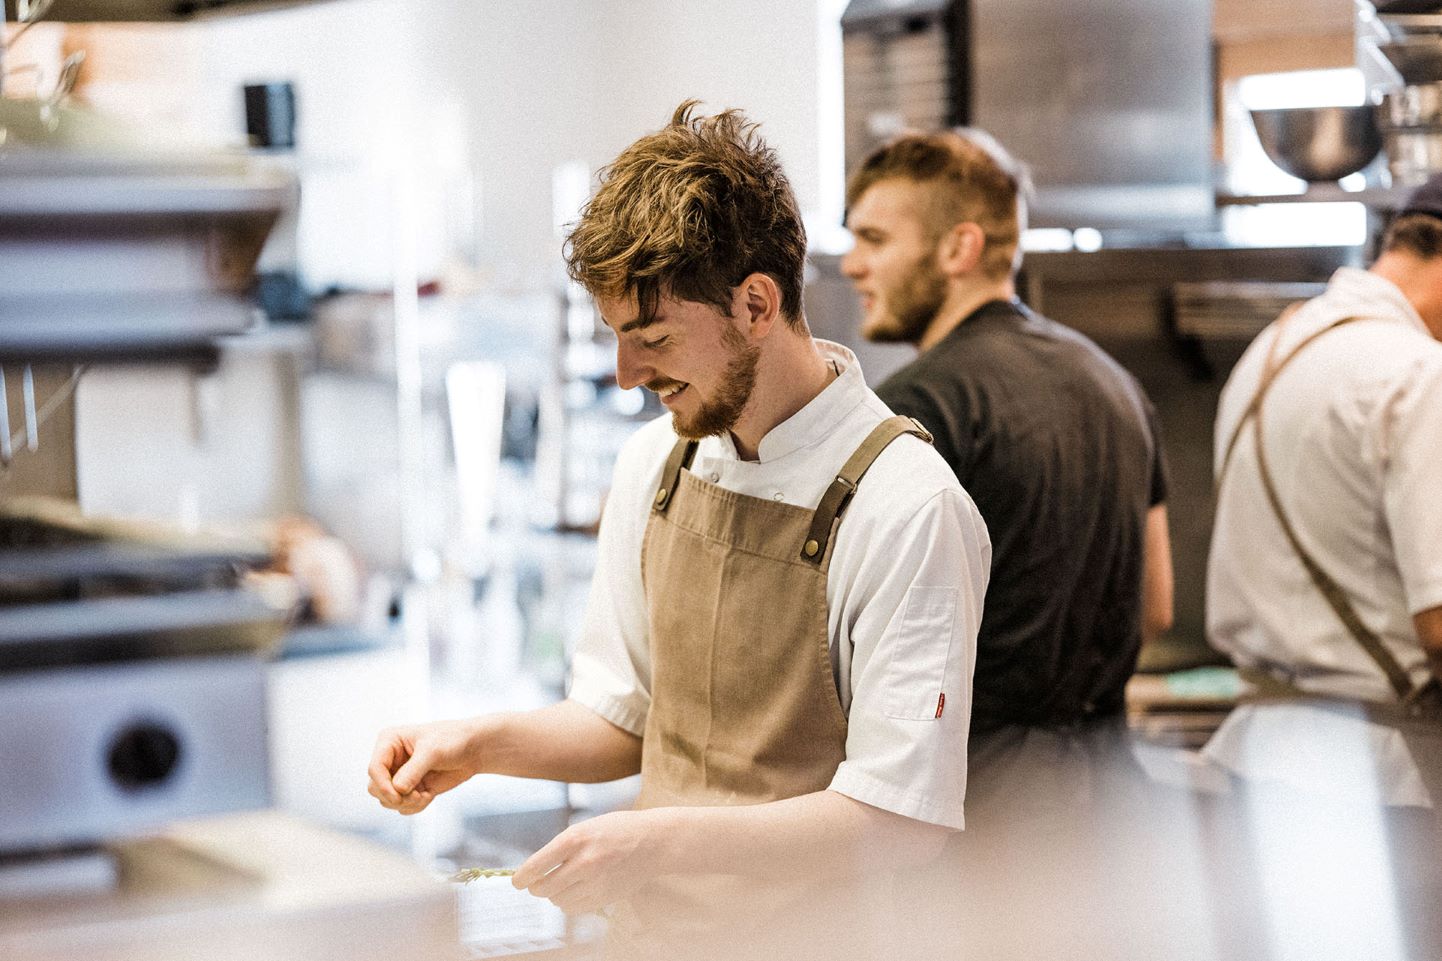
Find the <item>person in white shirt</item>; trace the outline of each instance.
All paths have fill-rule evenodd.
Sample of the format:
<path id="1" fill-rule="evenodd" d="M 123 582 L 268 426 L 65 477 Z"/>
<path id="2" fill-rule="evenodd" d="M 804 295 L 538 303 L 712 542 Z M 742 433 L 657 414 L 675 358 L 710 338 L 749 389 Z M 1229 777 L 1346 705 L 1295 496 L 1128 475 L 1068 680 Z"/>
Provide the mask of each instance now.
<path id="1" fill-rule="evenodd" d="M 482 771 L 587 783 L 641 773 L 638 809 L 599 816 L 567 830 L 520 867 L 514 883 L 573 912 L 610 906 L 613 939 L 655 956 L 859 956 L 884 952 L 861 919 L 879 902 L 875 886 L 892 869 L 926 860 L 963 824 L 967 736 L 976 636 L 990 565 L 990 543 L 979 513 L 918 424 L 893 414 L 866 386 L 854 354 L 811 337 L 800 305 L 805 238 L 792 193 L 773 152 L 738 111 L 699 118 L 688 100 L 662 130 L 640 139 L 612 162 L 566 245 L 570 274 L 593 294 L 603 321 L 618 335 L 616 381 L 656 391 L 670 412 L 639 430 L 620 453 L 599 536 L 599 556 L 567 700 L 539 711 L 413 726 L 381 732 L 370 767 L 370 794 L 402 814 L 422 810 L 435 795 Z"/>
<path id="2" fill-rule="evenodd" d="M 1414 194 L 1384 236 L 1381 254 L 1369 270 L 1339 269 L 1324 294 L 1279 318 L 1256 338 L 1234 370 L 1222 394 L 1216 425 L 1217 508 L 1208 567 L 1208 637 L 1264 689 L 1406 707 L 1406 715 L 1433 714 L 1442 661 L 1442 342 L 1442 178 L 1435 178 Z M 1261 717 L 1244 709 L 1222 727 L 1206 751 L 1238 774 L 1260 774 L 1245 744 L 1257 742 Z M 1306 726 L 1292 710 L 1265 714 L 1267 724 Z M 1280 778 L 1307 777 L 1294 767 Z M 1392 794 L 1421 798 L 1410 788 Z"/>

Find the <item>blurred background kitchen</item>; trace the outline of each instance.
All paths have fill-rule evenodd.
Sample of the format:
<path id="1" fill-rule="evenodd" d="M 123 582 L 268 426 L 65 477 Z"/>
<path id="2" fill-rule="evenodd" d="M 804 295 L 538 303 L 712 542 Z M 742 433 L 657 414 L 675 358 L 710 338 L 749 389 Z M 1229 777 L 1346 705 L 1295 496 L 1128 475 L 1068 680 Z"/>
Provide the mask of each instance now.
<path id="1" fill-rule="evenodd" d="M 585 934 L 548 907 L 489 887 L 454 898 L 430 878 L 461 866 L 513 865 L 575 817 L 627 802 L 629 785 L 582 788 L 482 777 L 404 821 L 364 794 L 364 768 L 377 729 L 404 720 L 536 706 L 561 697 L 594 557 L 593 537 L 619 444 L 659 408 L 651 396 L 614 385 L 612 340 L 582 291 L 566 284 L 559 247 L 603 163 L 689 96 L 757 118 L 791 176 L 813 243 L 807 314 L 816 334 L 852 345 L 874 383 L 908 359 L 908 349 L 859 344 L 857 304 L 839 269 L 844 175 L 861 154 L 902 127 L 975 123 L 1032 165 L 1038 185 L 1021 289 L 1031 305 L 1086 332 L 1139 376 L 1160 410 L 1168 449 L 1177 592 L 1175 629 L 1144 651 L 1131 714 L 1139 738 L 1181 753 L 1201 743 L 1233 703 L 1239 683 L 1204 641 L 1203 583 L 1211 514 L 1211 432 L 1217 393 L 1246 342 L 1288 303 L 1314 294 L 1338 265 L 1359 265 L 1407 187 L 1442 169 L 1442 21 L 1441 4 L 1316 0 L 709 0 L 327 0 L 281 3 L 234 0 L 5 0 L 0 167 L 0 879 L 0 955 L 123 957 L 158 913 L 181 941 L 217 924 L 266 957 L 362 957 L 453 950 L 444 933 L 456 911 L 469 955 L 584 951 Z"/>

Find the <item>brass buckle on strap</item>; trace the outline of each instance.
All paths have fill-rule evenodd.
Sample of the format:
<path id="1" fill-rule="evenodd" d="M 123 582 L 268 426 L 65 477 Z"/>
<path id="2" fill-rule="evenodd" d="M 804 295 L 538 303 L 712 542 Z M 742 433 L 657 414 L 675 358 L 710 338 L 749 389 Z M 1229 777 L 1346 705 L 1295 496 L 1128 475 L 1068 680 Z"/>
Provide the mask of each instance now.
<path id="1" fill-rule="evenodd" d="M 802 548 L 802 556 L 815 562 L 824 551 L 829 540 L 831 529 L 836 520 L 841 516 L 849 502 L 858 489 L 857 483 L 842 475 L 838 474 L 825 493 L 813 517 L 810 532 Z"/>
<path id="2" fill-rule="evenodd" d="M 929 444 L 934 444 L 934 435 L 918 420 L 914 417 L 907 416 L 909 421 L 913 424 L 919 433 L 919 437 Z"/>
<path id="3" fill-rule="evenodd" d="M 842 486 L 846 490 L 838 501 L 834 511 L 834 517 L 840 517 L 859 488 L 857 483 L 839 474 L 835 479 L 834 483 Z"/>

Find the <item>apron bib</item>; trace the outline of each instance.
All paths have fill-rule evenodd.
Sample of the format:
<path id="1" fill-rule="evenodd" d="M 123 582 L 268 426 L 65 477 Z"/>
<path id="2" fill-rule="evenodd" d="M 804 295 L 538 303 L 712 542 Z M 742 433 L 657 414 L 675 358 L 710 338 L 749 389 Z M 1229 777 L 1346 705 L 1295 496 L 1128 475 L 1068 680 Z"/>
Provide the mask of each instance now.
<path id="1" fill-rule="evenodd" d="M 649 614 L 652 700 L 644 731 L 640 807 L 759 804 L 825 790 L 845 756 L 847 725 L 831 663 L 826 583 L 836 528 L 860 477 L 883 448 L 902 433 L 926 434 L 909 418 L 892 418 L 877 427 L 847 463 L 816 511 L 737 493 L 707 482 L 687 471 L 697 442 L 679 441 L 667 462 L 653 504 L 642 547 L 642 573 Z M 610 919 L 610 953 L 621 957 L 748 958 L 852 957 L 872 927 L 863 920 L 877 909 L 876 881 L 835 881 L 818 885 L 714 875 L 660 876 L 616 908 Z"/>

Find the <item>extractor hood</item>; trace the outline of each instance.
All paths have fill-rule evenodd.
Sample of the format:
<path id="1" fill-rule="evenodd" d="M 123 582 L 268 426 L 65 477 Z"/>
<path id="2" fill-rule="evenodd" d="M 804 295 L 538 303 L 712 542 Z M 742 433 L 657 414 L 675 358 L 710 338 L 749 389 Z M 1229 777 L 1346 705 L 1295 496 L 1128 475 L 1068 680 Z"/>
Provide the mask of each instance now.
<path id="1" fill-rule="evenodd" d="M 1033 226 L 1207 229 L 1214 215 L 1211 169 L 1210 0 L 851 0 L 842 17 L 846 123 L 846 165 L 851 169 L 880 142 L 902 129 L 973 125 L 989 131 L 1032 168 L 1038 190 L 1030 211 Z"/>
<path id="2" fill-rule="evenodd" d="M 44 17 L 45 21 L 77 22 L 137 22 L 174 21 L 263 11 L 323 2 L 328 0 L 57 0 Z M 17 0 L 3 0 L 7 23 L 16 20 Z"/>

